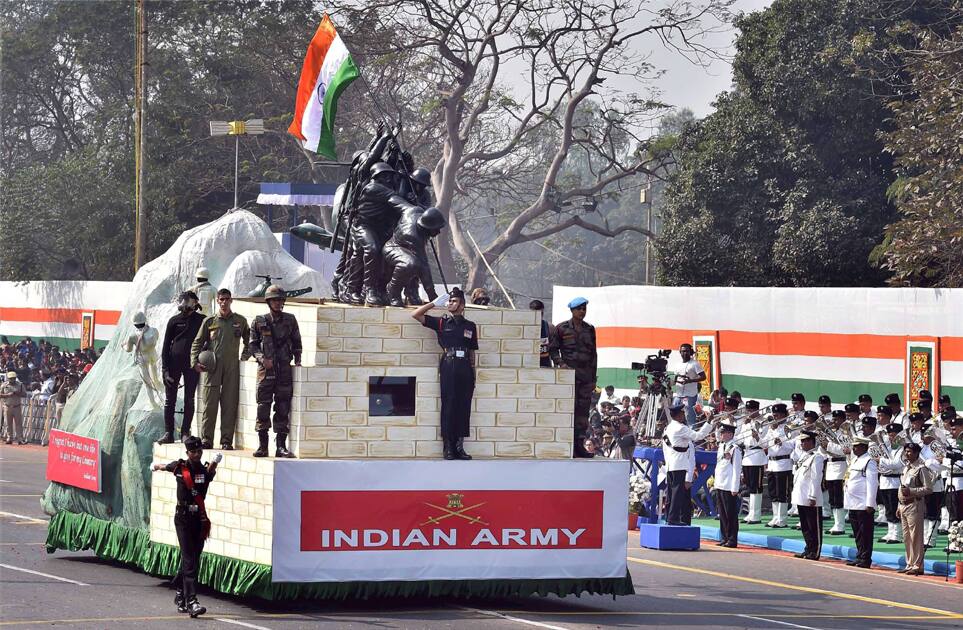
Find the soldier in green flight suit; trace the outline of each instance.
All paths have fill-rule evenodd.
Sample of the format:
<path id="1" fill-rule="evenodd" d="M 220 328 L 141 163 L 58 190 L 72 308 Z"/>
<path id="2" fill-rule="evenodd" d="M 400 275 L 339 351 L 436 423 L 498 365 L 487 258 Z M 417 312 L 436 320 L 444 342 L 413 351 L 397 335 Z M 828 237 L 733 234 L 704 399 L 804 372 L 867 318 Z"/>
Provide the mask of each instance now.
<path id="1" fill-rule="evenodd" d="M 250 331 L 246 318 L 231 311 L 232 295 L 228 289 L 220 289 L 216 295 L 218 311 L 204 320 L 192 345 L 191 352 L 191 364 L 200 375 L 201 439 L 204 448 L 212 448 L 219 406 L 221 419 L 220 448 L 226 450 L 233 450 L 239 402 L 239 362 L 250 358 L 249 341 Z M 203 351 L 210 351 L 214 358 L 213 365 L 205 365 L 205 361 L 199 360 Z"/>

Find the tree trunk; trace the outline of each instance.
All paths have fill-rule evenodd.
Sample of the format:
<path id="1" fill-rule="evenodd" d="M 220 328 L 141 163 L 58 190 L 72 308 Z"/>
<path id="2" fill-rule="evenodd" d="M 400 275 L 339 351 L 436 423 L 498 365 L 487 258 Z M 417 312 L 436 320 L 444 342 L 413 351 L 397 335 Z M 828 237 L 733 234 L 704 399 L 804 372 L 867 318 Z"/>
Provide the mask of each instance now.
<path id="1" fill-rule="evenodd" d="M 477 287 L 483 287 L 489 275 L 488 271 L 480 256 L 476 255 L 469 260 L 469 270 L 465 285 L 465 291 L 468 292 Z M 490 291 L 491 295 L 495 291 Z"/>

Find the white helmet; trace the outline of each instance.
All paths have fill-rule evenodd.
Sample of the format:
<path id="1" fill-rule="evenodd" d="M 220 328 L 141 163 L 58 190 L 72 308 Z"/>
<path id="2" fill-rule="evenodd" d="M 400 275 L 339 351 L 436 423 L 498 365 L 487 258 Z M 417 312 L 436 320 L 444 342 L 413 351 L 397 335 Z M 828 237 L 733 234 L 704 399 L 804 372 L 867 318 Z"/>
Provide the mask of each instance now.
<path id="1" fill-rule="evenodd" d="M 209 280 L 209 272 L 207 268 L 202 266 L 198 268 L 195 275 L 197 279 Z"/>
<path id="2" fill-rule="evenodd" d="M 145 324 L 147 323 L 145 314 L 141 311 L 136 311 L 133 315 L 131 320 L 134 325 Z"/>

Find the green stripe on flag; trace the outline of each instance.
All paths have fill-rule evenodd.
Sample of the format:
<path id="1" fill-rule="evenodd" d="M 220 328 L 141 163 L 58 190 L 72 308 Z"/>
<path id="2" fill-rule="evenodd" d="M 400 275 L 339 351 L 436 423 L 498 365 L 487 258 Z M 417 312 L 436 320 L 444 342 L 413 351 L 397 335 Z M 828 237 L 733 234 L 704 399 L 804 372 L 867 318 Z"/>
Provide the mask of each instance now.
<path id="1" fill-rule="evenodd" d="M 348 56 L 342 63 L 331 80 L 324 94 L 323 113 L 317 153 L 333 160 L 337 159 L 335 148 L 334 128 L 337 111 L 337 104 L 341 93 L 359 76 L 359 72 L 352 58 Z"/>
<path id="2" fill-rule="evenodd" d="M 940 385 L 939 395 L 949 395 L 954 406 L 959 409 L 963 404 L 963 386 L 950 386 Z"/>
<path id="3" fill-rule="evenodd" d="M 738 375 L 734 374 L 721 374 L 722 383 L 730 392 L 739 391 L 745 400 L 752 398 L 771 400 L 778 398 L 788 400 L 791 394 L 797 392 L 803 393 L 808 401 L 815 402 L 821 394 L 829 395 L 833 402 L 839 404 L 853 402 L 863 393 L 869 393 L 877 404 L 881 404 L 886 395 L 893 392 L 899 393 L 903 397 L 903 385 L 899 383 L 857 382 L 791 378 L 770 378 Z M 612 385 L 618 389 L 637 389 L 637 372 L 629 369 L 621 368 L 598 368 L 598 387 Z M 940 391 L 948 393 L 956 400 L 963 402 L 963 387 L 944 387 Z"/>

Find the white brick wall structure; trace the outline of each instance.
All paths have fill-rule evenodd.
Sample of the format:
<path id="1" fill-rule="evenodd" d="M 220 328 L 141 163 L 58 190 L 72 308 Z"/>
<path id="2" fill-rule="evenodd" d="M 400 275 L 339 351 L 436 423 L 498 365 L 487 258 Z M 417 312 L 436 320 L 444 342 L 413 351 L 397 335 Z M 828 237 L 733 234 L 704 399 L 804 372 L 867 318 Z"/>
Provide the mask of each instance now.
<path id="1" fill-rule="evenodd" d="M 284 310 L 298 317 L 304 347 L 301 368 L 295 368 L 289 447 L 300 458 L 437 458 L 441 454 L 438 362 L 440 349 L 435 335 L 411 317 L 412 308 L 370 308 L 293 299 L 287 302 Z M 574 371 L 539 367 L 538 344 L 540 333 L 538 312 L 472 307 L 465 314 L 479 329 L 475 393 L 472 404 L 471 433 L 464 445 L 473 456 L 504 458 L 571 458 L 574 391 Z M 407 376 L 416 378 L 416 408 L 413 416 L 369 416 L 368 411 L 368 378 L 372 376 Z M 246 450 L 256 449 L 256 363 L 252 360 L 241 365 L 241 393 L 236 446 Z M 268 312 L 265 304 L 240 297 L 234 301 L 235 310 L 250 320 L 256 315 Z"/>

